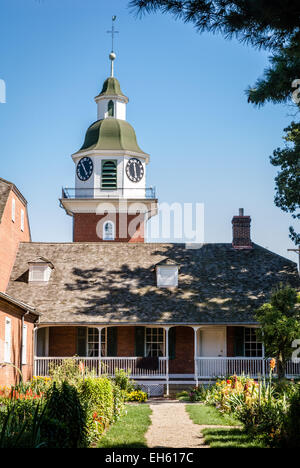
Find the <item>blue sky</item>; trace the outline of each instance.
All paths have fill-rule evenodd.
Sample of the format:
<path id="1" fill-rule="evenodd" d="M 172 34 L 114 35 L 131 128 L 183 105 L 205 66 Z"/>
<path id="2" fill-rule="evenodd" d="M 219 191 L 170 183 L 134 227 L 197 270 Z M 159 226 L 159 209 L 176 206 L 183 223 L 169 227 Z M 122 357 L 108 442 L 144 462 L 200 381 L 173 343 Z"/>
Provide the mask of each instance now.
<path id="1" fill-rule="evenodd" d="M 93 100 L 109 73 L 110 36 L 106 32 L 111 27 L 111 15 L 117 15 L 117 27 L 115 74 L 121 83 L 122 90 L 130 99 L 127 109 L 127 120 L 135 127 L 140 147 L 151 155 L 147 185 L 155 185 L 160 202 L 203 202 L 205 206 L 205 242 L 231 242 L 231 219 L 241 206 L 252 218 L 252 238 L 255 242 L 295 261 L 296 255 L 286 251 L 293 246 L 287 235 L 291 218 L 273 205 L 275 168 L 270 165 L 269 158 L 275 148 L 283 145 L 283 129 L 292 119 L 289 107 L 269 104 L 258 110 L 246 102 L 245 89 L 254 83 L 268 63 L 268 54 L 212 34 L 197 34 L 192 26 L 174 20 L 171 16 L 153 15 L 136 18 L 128 9 L 126 0 L 0 0 L 1 27 L 0 32 L 0 78 L 6 81 L 8 102 L 0 105 L 0 140 L 1 176 L 16 183 L 28 201 L 33 241 L 71 241 L 72 221 L 59 206 L 58 201 L 62 186 L 74 187 L 74 165 L 70 155 L 81 147 L 86 129 L 96 118 L 96 105 Z"/>

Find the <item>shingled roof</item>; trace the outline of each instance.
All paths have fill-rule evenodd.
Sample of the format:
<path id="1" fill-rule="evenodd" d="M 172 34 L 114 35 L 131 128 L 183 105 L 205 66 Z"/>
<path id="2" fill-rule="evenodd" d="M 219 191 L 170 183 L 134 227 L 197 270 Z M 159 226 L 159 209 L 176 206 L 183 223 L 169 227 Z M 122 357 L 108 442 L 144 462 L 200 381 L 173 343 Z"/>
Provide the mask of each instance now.
<path id="1" fill-rule="evenodd" d="M 24 243 L 20 245 L 7 293 L 18 299 L 31 304 L 41 313 L 41 323 L 59 324 L 158 323 L 255 323 L 253 311 L 269 298 L 272 289 L 281 282 L 300 288 L 300 283 L 296 264 L 255 244 L 248 250 L 234 250 L 230 244 L 204 244 L 200 249 L 186 249 L 184 244 L 175 244 L 147 243 L 143 244 L 109 243 Z M 156 288 L 155 265 L 166 260 L 175 262 L 180 266 L 178 288 Z M 28 261 L 36 257 L 45 257 L 55 265 L 49 283 L 43 284 L 28 283 Z"/>

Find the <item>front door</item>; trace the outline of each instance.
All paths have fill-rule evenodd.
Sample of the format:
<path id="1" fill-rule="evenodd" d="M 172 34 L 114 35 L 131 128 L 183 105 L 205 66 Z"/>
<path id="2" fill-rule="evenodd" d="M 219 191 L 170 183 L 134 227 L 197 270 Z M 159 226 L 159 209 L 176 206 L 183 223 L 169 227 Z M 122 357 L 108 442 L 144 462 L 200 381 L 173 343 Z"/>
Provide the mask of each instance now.
<path id="1" fill-rule="evenodd" d="M 222 357 L 226 355 L 225 350 L 225 333 L 226 329 L 223 327 L 217 327 L 213 328 L 202 329 L 200 333 L 200 357 Z"/>
<path id="2" fill-rule="evenodd" d="M 200 334 L 200 357 L 203 358 L 207 357 L 207 360 L 204 359 L 200 361 L 200 365 L 201 373 L 206 377 L 216 377 L 220 376 L 224 374 L 224 367 L 226 364 L 223 359 L 218 359 L 226 356 L 226 327 L 212 327 L 210 328 L 205 328 L 201 329 Z"/>

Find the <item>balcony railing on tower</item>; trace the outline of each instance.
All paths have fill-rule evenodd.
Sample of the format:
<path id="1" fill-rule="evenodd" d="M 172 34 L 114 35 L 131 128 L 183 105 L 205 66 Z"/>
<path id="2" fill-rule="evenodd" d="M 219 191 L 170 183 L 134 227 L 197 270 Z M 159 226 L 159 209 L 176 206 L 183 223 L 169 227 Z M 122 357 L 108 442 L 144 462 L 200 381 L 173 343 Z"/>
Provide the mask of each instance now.
<path id="1" fill-rule="evenodd" d="M 155 187 L 141 188 L 129 188 L 119 187 L 115 189 L 89 188 L 75 188 L 63 187 L 62 190 L 62 199 L 89 199 L 100 198 L 98 199 L 107 198 L 107 199 L 112 198 L 116 199 L 125 197 L 136 199 L 134 198 L 143 199 L 143 198 L 150 199 L 156 199 L 156 191 Z"/>

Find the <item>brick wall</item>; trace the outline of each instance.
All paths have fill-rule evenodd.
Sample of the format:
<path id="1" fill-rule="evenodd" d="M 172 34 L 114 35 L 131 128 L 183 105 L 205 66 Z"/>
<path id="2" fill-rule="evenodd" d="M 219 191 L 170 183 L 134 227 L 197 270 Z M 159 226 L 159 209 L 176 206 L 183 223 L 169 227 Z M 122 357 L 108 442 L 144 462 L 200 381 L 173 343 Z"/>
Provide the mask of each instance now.
<path id="1" fill-rule="evenodd" d="M 176 374 L 194 374 L 194 330 L 190 327 L 179 326 L 175 327 L 175 331 L 176 335 L 175 340 L 175 359 L 171 359 L 169 362 L 169 372 Z"/>
<path id="2" fill-rule="evenodd" d="M 71 326 L 67 327 L 51 327 L 49 331 L 49 357 L 71 357 L 75 355 L 77 350 L 76 348 L 77 338 L 77 328 Z"/>
<path id="3" fill-rule="evenodd" d="M 110 220 L 114 222 L 115 226 L 115 240 L 112 242 L 144 242 L 144 223 L 139 223 L 139 218 L 135 221 L 136 215 L 127 215 L 117 214 L 114 216 L 104 215 L 100 215 L 92 213 L 79 213 L 74 214 L 73 223 L 74 221 L 73 230 L 73 242 L 99 242 L 103 241 L 102 236 L 102 228 L 104 220 L 106 221 Z M 133 232 L 135 230 L 134 235 L 130 236 L 128 232 L 128 227 L 130 223 L 133 223 Z M 137 224 L 137 229 L 134 228 Z"/>
<path id="4" fill-rule="evenodd" d="M 2 217 L 0 225 L 0 291 L 5 292 L 15 259 L 18 248 L 20 242 L 26 242 L 30 241 L 30 232 L 26 205 L 13 190 L 11 190 Z M 12 199 L 15 198 L 15 222 L 12 221 Z M 24 209 L 24 231 L 21 231 L 21 209 Z"/>
<path id="5" fill-rule="evenodd" d="M 27 346 L 26 357 L 27 363 L 21 366 L 21 340 L 22 318 L 24 311 L 16 306 L 11 304 L 0 298 L 0 363 L 4 363 L 5 333 L 5 323 L 6 317 L 11 318 L 11 363 L 15 365 L 18 369 L 22 368 L 23 378 L 26 381 L 32 378 L 33 372 L 33 345 L 34 321 L 36 317 L 29 314 L 25 317 L 24 322 L 27 326 Z M 8 386 L 17 384 L 20 378 L 18 371 L 10 365 L 0 366 L 0 385 L 4 385 Z"/>
<path id="6" fill-rule="evenodd" d="M 135 327 L 125 326 L 123 327 L 118 327 L 117 351 L 118 356 L 130 357 L 135 356 Z"/>

